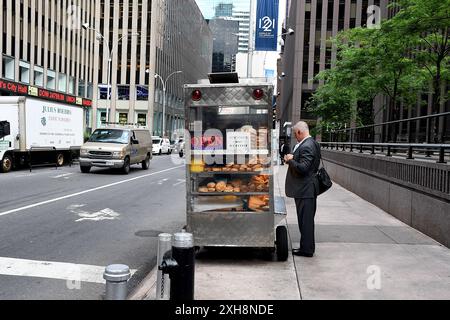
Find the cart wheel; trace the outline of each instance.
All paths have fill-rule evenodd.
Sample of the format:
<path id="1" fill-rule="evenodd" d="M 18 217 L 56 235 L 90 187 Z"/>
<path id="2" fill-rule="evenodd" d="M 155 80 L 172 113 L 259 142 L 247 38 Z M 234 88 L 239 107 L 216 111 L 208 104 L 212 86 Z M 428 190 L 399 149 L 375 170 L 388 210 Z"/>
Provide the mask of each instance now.
<path id="1" fill-rule="evenodd" d="M 276 229 L 276 249 L 277 257 L 278 261 L 285 261 L 287 260 L 289 251 L 288 246 L 288 237 L 287 230 L 286 226 L 278 226 Z"/>

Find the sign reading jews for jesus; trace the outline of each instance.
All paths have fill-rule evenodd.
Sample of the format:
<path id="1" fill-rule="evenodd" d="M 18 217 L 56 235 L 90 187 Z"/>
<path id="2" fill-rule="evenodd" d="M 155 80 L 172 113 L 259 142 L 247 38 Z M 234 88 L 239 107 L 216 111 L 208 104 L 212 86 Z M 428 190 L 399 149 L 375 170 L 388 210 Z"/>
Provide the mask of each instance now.
<path id="1" fill-rule="evenodd" d="M 278 22 L 279 0 L 258 0 L 257 7 L 257 20 L 255 46 L 255 51 L 276 51 L 277 49 L 278 26 Z"/>

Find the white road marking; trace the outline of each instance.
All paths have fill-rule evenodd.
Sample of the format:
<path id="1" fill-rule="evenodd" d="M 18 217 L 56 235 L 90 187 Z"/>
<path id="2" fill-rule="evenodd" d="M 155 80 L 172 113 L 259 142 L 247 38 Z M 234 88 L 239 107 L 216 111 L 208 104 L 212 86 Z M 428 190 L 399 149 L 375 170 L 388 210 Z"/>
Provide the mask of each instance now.
<path id="1" fill-rule="evenodd" d="M 103 278 L 105 267 L 99 266 L 77 264 L 58 262 L 39 261 L 20 259 L 8 258 L 0 257 L 0 275 L 30 277 L 54 279 L 72 281 L 96 283 L 102 284 L 106 282 Z M 130 271 L 132 275 L 138 271 L 134 269 Z"/>
<path id="2" fill-rule="evenodd" d="M 168 181 L 170 179 L 160 179 L 162 180 L 158 181 L 158 185 L 162 185 L 163 183 Z"/>
<path id="3" fill-rule="evenodd" d="M 76 222 L 87 221 L 96 221 L 111 220 L 115 220 L 119 219 L 120 214 L 111 209 L 107 208 L 97 212 L 91 213 L 78 213 L 78 215 L 81 219 L 76 220 Z"/>
<path id="4" fill-rule="evenodd" d="M 67 199 L 71 198 L 88 193 L 108 188 L 129 182 L 134 181 L 141 179 L 158 174 L 170 171 L 184 167 L 185 166 L 179 166 L 149 174 L 144 175 L 129 179 L 113 183 L 106 185 L 75 193 L 60 197 L 44 201 L 26 206 L 3 212 L 0 212 L 0 216 L 4 216 L 10 214 L 15 213 L 33 208 L 44 205 Z"/>
<path id="5" fill-rule="evenodd" d="M 65 174 L 64 174 L 52 177 L 53 179 L 64 178 L 68 178 L 70 176 L 76 174 L 74 173 L 67 173 Z"/>
<path id="6" fill-rule="evenodd" d="M 184 179 L 178 179 L 179 182 L 174 184 L 173 185 L 173 186 L 177 186 L 185 183 L 187 181 Z"/>

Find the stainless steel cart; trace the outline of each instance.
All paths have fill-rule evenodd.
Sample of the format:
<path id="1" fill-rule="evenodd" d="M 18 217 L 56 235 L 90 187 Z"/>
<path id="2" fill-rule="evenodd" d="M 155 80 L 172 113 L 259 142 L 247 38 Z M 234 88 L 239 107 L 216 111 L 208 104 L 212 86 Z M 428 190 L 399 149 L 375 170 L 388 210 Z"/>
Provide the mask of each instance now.
<path id="1" fill-rule="evenodd" d="M 286 226 L 282 224 L 285 220 L 285 210 L 277 210 L 274 194 L 274 171 L 272 159 L 272 142 L 273 112 L 272 106 L 273 86 L 264 82 L 257 84 L 221 84 L 185 85 L 185 114 L 186 122 L 185 145 L 187 168 L 187 231 L 194 235 L 195 246 L 216 247 L 252 247 L 276 249 L 278 260 L 286 260 L 288 255 L 288 239 Z"/>

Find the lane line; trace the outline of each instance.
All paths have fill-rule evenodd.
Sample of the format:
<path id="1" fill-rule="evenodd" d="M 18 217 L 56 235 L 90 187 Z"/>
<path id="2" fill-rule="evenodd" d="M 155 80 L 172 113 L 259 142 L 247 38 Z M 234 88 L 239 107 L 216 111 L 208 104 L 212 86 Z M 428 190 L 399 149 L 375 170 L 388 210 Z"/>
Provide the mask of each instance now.
<path id="1" fill-rule="evenodd" d="M 158 174 L 166 172 L 185 167 L 184 165 L 160 171 L 154 173 L 148 174 L 117 182 L 102 186 L 83 191 L 52 199 L 29 205 L 23 207 L 10 210 L 0 213 L 0 217 L 10 214 L 15 213 L 33 208 L 44 205 L 71 198 L 88 193 L 93 192 L 126 183 L 149 177 Z"/>
<path id="2" fill-rule="evenodd" d="M 173 186 L 177 186 L 185 183 L 187 181 L 184 179 L 178 179 L 179 182 L 174 184 L 173 185 Z"/>
<path id="3" fill-rule="evenodd" d="M 54 176 L 51 178 L 56 179 L 61 178 L 68 177 L 75 174 L 76 173 L 64 173 L 66 174 L 62 174 L 57 176 Z"/>
<path id="4" fill-rule="evenodd" d="M 72 281 L 86 282 L 102 284 L 106 282 L 103 278 L 103 274 L 105 270 L 105 266 L 99 266 L 78 264 L 59 262 L 40 261 L 0 257 L 0 275 L 27 277 L 53 279 Z M 132 269 L 131 274 L 133 275 L 138 270 Z"/>

